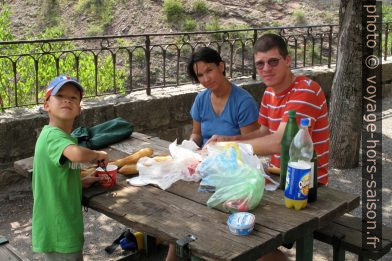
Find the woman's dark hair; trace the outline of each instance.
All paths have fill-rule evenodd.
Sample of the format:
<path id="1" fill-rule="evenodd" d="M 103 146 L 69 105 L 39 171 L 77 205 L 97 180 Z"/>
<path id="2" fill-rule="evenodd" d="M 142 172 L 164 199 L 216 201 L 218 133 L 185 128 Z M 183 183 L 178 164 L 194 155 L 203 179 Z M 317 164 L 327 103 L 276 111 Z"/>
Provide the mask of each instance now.
<path id="1" fill-rule="evenodd" d="M 200 61 L 207 63 L 213 63 L 217 65 L 218 65 L 223 61 L 219 53 L 215 50 L 209 47 L 203 47 L 198 49 L 190 56 L 189 61 L 187 65 L 187 70 L 188 74 L 194 81 L 198 83 L 198 78 L 194 70 L 194 64 Z M 225 76 L 225 71 L 223 73 Z"/>
<path id="2" fill-rule="evenodd" d="M 263 35 L 254 43 L 253 53 L 256 54 L 259 52 L 267 52 L 273 48 L 277 48 L 280 54 L 283 58 L 286 58 L 288 54 L 287 44 L 283 38 L 276 34 L 268 33 Z"/>

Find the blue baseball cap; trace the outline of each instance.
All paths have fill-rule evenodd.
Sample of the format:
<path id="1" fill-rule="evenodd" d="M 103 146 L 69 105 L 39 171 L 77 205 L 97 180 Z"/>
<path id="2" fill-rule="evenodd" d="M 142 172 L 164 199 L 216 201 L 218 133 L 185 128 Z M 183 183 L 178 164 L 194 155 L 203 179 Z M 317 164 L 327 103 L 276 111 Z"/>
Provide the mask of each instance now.
<path id="1" fill-rule="evenodd" d="M 63 86 L 67 83 L 71 83 L 76 87 L 78 88 L 81 94 L 81 98 L 82 98 L 84 90 L 80 83 L 74 78 L 67 75 L 59 75 L 51 81 L 47 88 L 45 96 L 45 100 L 48 100 L 50 96 L 52 96 L 56 94 L 61 88 Z"/>

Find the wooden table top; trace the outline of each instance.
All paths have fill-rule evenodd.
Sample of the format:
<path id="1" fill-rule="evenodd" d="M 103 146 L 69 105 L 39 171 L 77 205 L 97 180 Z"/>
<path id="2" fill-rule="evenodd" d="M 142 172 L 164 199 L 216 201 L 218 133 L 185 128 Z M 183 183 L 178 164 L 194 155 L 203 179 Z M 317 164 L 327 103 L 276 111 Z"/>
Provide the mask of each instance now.
<path id="1" fill-rule="evenodd" d="M 112 218 L 125 225 L 153 236 L 173 242 L 188 235 L 194 235 L 198 239 L 188 244 L 193 255 L 210 260 L 224 260 L 255 259 L 283 244 L 295 241 L 332 221 L 336 218 L 354 209 L 359 206 L 359 196 L 326 187 L 319 188 L 317 201 L 308 205 L 306 209 L 298 211 L 284 207 L 283 190 L 265 191 L 259 206 L 251 211 L 256 217 L 255 228 L 249 236 L 237 236 L 230 233 L 226 223 L 229 214 L 217 209 L 210 209 L 205 205 L 211 193 L 197 192 L 198 183 L 192 182 L 178 181 L 165 191 L 153 186 L 134 187 L 126 184 L 125 179 L 130 177 L 119 175 L 117 185 L 109 192 L 94 197 L 88 202 L 90 207 Z M 134 152 L 142 148 L 149 147 L 153 148 L 155 155 L 167 155 L 169 142 L 165 141 L 139 133 L 133 133 L 131 138 L 111 146 L 105 150 L 109 153 L 109 158 L 113 160 Z M 15 163 L 15 168 L 20 171 L 31 169 L 32 157 Z M 92 188 L 85 191 L 87 196 L 97 193 L 102 188 Z"/>

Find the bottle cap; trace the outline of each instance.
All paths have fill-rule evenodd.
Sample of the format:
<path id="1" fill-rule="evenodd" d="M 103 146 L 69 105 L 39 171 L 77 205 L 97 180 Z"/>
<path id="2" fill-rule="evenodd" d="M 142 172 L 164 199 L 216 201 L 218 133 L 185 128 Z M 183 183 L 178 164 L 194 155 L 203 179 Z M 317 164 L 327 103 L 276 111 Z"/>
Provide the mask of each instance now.
<path id="1" fill-rule="evenodd" d="M 310 119 L 308 118 L 302 118 L 300 122 L 300 125 L 306 127 L 308 127 L 310 123 Z"/>
<path id="2" fill-rule="evenodd" d="M 294 117 L 295 119 L 296 115 L 296 111 L 294 110 L 290 110 L 288 111 L 289 117 Z"/>

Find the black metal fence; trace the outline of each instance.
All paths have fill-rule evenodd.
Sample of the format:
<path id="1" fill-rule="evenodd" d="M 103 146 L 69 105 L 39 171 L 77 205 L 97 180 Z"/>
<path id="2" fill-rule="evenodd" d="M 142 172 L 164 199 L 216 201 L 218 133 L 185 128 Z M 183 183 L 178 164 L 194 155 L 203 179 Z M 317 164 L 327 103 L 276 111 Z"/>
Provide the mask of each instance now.
<path id="1" fill-rule="evenodd" d="M 111 94 L 127 94 L 133 91 L 145 89 L 149 96 L 153 88 L 175 86 L 191 82 L 186 73 L 186 64 L 189 56 L 198 46 L 210 46 L 218 50 L 226 63 L 227 76 L 231 78 L 252 75 L 255 79 L 256 73 L 253 60 L 252 47 L 255 40 L 265 32 L 276 32 L 286 39 L 293 61 L 292 68 L 297 68 L 318 65 L 326 65 L 331 66 L 336 61 L 338 25 L 321 25 L 317 26 L 278 27 L 186 33 L 146 34 L 135 35 L 33 40 L 0 42 L 0 99 L 2 109 L 23 106 L 35 105 L 41 103 L 45 88 L 51 79 L 60 74 L 68 74 L 77 78 L 85 88 L 86 96 L 90 97 Z M 391 47 L 385 44 L 385 56 L 391 53 Z M 386 24 L 384 40 L 388 40 L 389 28 Z"/>

